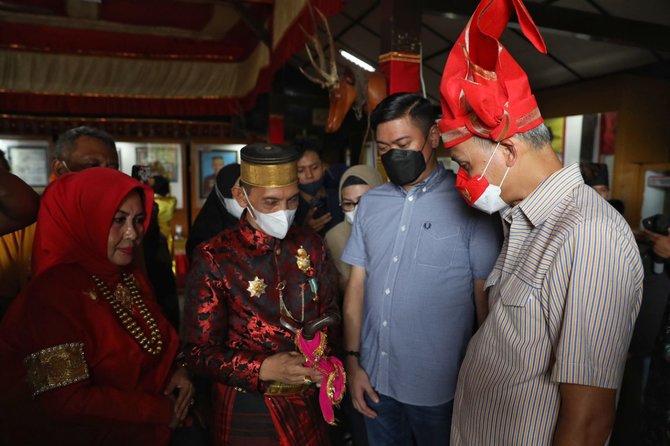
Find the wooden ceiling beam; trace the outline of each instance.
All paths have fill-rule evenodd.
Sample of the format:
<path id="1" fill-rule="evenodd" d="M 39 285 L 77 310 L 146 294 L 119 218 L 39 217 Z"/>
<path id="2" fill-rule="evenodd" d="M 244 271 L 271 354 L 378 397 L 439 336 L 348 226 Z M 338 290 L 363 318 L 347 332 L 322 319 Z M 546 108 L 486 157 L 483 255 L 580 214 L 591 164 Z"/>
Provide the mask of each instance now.
<path id="1" fill-rule="evenodd" d="M 258 22 L 256 18 L 249 11 L 245 1 L 241 0 L 230 0 L 229 2 L 238 14 L 244 23 L 252 29 L 263 43 L 270 49 L 272 49 L 272 40 L 269 32 L 262 23 Z"/>
<path id="2" fill-rule="evenodd" d="M 536 24 L 541 28 L 578 35 L 585 39 L 647 49 L 655 51 L 666 52 L 670 51 L 670 26 L 627 19 L 623 18 L 559 7 L 547 3 L 543 4 L 526 2 L 525 4 Z M 475 5 L 471 0 L 423 0 L 423 10 L 424 14 L 449 16 L 454 15 L 464 17 L 470 17 L 474 11 Z M 515 16 L 510 21 L 517 23 Z"/>

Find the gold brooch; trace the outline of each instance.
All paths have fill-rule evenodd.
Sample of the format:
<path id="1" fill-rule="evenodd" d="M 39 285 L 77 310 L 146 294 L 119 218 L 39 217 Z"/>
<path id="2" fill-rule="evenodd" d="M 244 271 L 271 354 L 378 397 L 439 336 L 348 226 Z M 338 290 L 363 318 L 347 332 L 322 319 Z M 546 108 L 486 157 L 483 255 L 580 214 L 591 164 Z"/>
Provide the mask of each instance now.
<path id="1" fill-rule="evenodd" d="M 262 278 L 255 276 L 254 280 L 248 281 L 249 285 L 247 289 L 251 297 L 259 297 L 264 294 L 267 286 Z"/>
<path id="2" fill-rule="evenodd" d="M 115 300 L 116 300 L 125 308 L 129 310 L 133 310 L 133 302 L 132 295 L 129 289 L 121 283 L 118 283 L 115 290 L 113 294 Z"/>
<path id="3" fill-rule="evenodd" d="M 301 245 L 299 249 L 297 250 L 296 261 L 298 267 L 302 272 L 307 273 L 311 268 L 311 261 L 309 255 L 302 245 Z"/>

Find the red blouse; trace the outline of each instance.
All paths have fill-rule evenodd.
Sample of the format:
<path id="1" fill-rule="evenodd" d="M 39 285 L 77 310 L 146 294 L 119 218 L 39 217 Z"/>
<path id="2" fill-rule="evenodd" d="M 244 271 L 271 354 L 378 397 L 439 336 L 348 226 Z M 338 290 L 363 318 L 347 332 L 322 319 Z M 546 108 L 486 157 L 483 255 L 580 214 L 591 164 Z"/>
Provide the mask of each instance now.
<path id="1" fill-rule="evenodd" d="M 168 443 L 170 432 L 167 426 L 172 418 L 173 404 L 163 392 L 171 375 L 173 362 L 179 344 L 177 335 L 162 315 L 145 280 L 136 276 L 143 299 L 158 325 L 163 343 L 163 350 L 155 356 L 145 351 L 118 320 L 112 308 L 97 288 L 90 274 L 77 265 L 61 265 L 50 269 L 33 280 L 10 309 L 0 326 L 0 399 L 4 431 L 8 432 L 13 444 L 115 444 L 159 445 Z M 43 355 L 55 352 L 62 356 L 49 358 L 49 368 L 31 367 L 25 358 L 38 352 Z M 33 398 L 27 381 L 42 383 L 42 391 Z M 83 363 L 76 358 L 83 352 Z M 34 371 L 27 377 L 27 369 Z"/>

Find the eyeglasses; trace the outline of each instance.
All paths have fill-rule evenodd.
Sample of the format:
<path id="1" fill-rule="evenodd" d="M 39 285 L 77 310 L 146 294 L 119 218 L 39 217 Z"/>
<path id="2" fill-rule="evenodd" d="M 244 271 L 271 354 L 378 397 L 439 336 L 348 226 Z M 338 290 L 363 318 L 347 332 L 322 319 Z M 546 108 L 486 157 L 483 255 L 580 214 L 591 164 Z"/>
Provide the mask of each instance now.
<path id="1" fill-rule="evenodd" d="M 340 203 L 340 206 L 343 211 L 348 212 L 352 211 L 359 203 L 360 200 L 355 202 L 351 201 L 344 201 Z"/>

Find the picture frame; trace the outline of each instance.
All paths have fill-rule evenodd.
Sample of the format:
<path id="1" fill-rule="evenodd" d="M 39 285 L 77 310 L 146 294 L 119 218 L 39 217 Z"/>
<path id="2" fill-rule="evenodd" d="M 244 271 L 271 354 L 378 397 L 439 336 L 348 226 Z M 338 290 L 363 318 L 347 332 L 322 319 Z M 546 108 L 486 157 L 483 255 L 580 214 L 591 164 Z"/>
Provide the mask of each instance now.
<path id="1" fill-rule="evenodd" d="M 165 177 L 171 182 L 178 182 L 180 172 L 179 157 L 179 148 L 172 144 L 150 144 L 152 145 L 139 146 L 135 148 L 136 161 L 135 164 L 146 165 L 151 166 L 153 175 L 160 175 Z"/>
<path id="2" fill-rule="evenodd" d="M 234 149 L 212 148 L 207 148 L 199 152 L 199 171 L 198 184 L 199 196 L 202 200 L 207 197 L 213 188 L 216 182 L 216 176 L 220 169 L 229 164 L 235 163 L 239 163 L 239 150 Z"/>
<path id="3" fill-rule="evenodd" d="M 8 159 L 12 172 L 32 187 L 47 187 L 49 177 L 48 154 L 47 147 L 29 146 L 8 146 Z"/>

